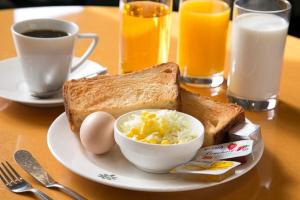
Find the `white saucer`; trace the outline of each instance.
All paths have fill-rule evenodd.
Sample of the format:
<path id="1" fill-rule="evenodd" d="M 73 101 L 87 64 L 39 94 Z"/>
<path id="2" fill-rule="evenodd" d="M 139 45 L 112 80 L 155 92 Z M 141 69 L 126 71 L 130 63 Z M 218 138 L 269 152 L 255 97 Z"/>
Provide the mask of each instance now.
<path id="1" fill-rule="evenodd" d="M 42 107 L 51 107 L 63 105 L 63 98 L 61 93 L 46 99 L 41 99 L 31 96 L 28 90 L 27 84 L 25 83 L 20 63 L 17 57 L 12 58 L 0 61 L 0 97 L 13 101 L 33 106 Z M 70 75 L 69 79 L 75 79 L 87 76 L 96 73 L 104 73 L 108 70 L 94 61 L 87 60 L 84 64 Z M 73 63 L 77 63 L 80 58 L 74 57 L 73 59 Z"/>
<path id="2" fill-rule="evenodd" d="M 263 154 L 264 146 L 262 139 L 253 147 L 253 151 L 254 159 L 238 167 L 235 174 L 220 182 L 202 182 L 183 178 L 174 174 L 153 174 L 144 172 L 138 169 L 132 164 L 127 161 L 121 153 L 117 145 L 107 154 L 98 156 L 90 154 L 84 150 L 77 136 L 70 130 L 68 121 L 64 112 L 53 122 L 48 131 L 47 141 L 49 149 L 56 159 L 67 168 L 77 174 L 90 180 L 114 187 L 133 190 L 159 192 L 169 192 L 182 191 L 206 188 L 221 184 L 237 178 L 252 169 L 258 162 Z"/>

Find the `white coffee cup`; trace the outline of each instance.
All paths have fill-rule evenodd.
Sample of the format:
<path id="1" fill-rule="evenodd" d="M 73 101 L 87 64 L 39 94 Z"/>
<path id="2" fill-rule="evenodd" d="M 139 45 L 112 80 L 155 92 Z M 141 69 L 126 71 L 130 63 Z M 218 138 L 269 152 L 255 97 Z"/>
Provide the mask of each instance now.
<path id="1" fill-rule="evenodd" d="M 24 77 L 32 96 L 43 98 L 56 94 L 62 87 L 65 80 L 67 79 L 70 72 L 78 68 L 88 57 L 92 52 L 96 46 L 98 41 L 98 37 L 96 34 L 90 33 L 79 34 L 79 28 L 75 23 L 56 19 L 35 19 L 18 22 L 11 27 L 14 42 L 18 56 L 21 62 Z M 89 38 L 93 40 L 90 45 L 79 61 L 75 66 L 71 66 L 76 39 Z M 68 35 L 66 36 L 50 38 L 43 38 L 27 36 L 22 33 L 35 30 L 54 30 L 68 33 Z"/>

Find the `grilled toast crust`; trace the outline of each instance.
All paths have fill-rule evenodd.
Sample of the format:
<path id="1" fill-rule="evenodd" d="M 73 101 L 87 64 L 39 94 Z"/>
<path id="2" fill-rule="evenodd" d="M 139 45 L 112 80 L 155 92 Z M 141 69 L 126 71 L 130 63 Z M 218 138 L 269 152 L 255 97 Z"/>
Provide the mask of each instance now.
<path id="1" fill-rule="evenodd" d="M 185 113 L 189 114 L 193 116 L 203 123 L 205 130 L 205 137 L 203 146 L 206 146 L 223 143 L 227 138 L 227 134 L 230 129 L 234 126 L 245 121 L 245 114 L 243 108 L 235 104 L 229 103 L 225 103 L 217 102 L 207 97 L 200 96 L 186 90 L 182 88 L 180 91 L 181 101 L 180 105 L 179 110 Z"/>
<path id="2" fill-rule="evenodd" d="M 133 110 L 149 108 L 172 109 L 177 109 L 179 98 L 179 69 L 177 64 L 173 63 L 164 63 L 147 69 L 123 75 L 102 75 L 92 78 L 82 78 L 82 79 L 66 81 L 63 88 L 64 104 L 66 112 L 72 132 L 78 133 L 82 122 L 87 115 L 93 112 L 100 111 L 106 111 L 117 117 L 125 113 Z"/>
<path id="3" fill-rule="evenodd" d="M 207 97 L 203 97 L 179 87 L 179 71 L 178 66 L 174 63 L 165 63 L 160 65 L 154 66 L 145 70 L 123 75 L 102 75 L 92 78 L 85 78 L 74 80 L 66 81 L 63 89 L 64 103 L 65 109 L 72 132 L 78 133 L 82 122 L 87 115 L 93 112 L 100 111 L 106 111 L 117 117 L 124 113 L 134 110 L 150 108 L 171 109 L 176 109 L 180 111 L 191 115 L 195 117 L 203 123 L 205 130 L 204 146 L 222 143 L 226 140 L 228 131 L 234 126 L 245 121 L 245 117 L 244 110 L 239 106 L 234 104 L 217 102 Z"/>

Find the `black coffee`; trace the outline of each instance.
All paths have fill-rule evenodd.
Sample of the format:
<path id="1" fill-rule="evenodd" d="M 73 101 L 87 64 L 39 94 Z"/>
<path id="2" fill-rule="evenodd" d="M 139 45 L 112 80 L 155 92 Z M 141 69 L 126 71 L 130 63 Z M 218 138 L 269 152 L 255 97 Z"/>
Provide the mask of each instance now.
<path id="1" fill-rule="evenodd" d="M 65 32 L 57 30 L 48 30 L 44 29 L 46 30 L 35 30 L 29 31 L 22 33 L 23 35 L 31 37 L 44 38 L 52 38 L 63 37 L 69 35 L 67 32 Z"/>

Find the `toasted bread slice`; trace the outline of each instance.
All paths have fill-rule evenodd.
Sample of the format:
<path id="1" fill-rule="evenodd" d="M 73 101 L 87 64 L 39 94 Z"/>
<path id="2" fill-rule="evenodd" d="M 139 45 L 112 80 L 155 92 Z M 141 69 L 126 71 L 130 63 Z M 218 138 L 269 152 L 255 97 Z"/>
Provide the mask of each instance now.
<path id="1" fill-rule="evenodd" d="M 150 108 L 165 109 L 177 109 L 179 94 L 178 77 L 179 79 L 179 69 L 177 64 L 173 63 L 165 63 L 144 70 L 123 75 L 102 75 L 92 78 L 82 78 L 82 79 L 66 81 L 63 89 L 64 103 L 66 112 L 72 131 L 78 134 L 81 124 L 86 116 L 93 112 L 100 111 L 104 111 L 109 113 L 116 117 L 133 110 Z"/>
<path id="2" fill-rule="evenodd" d="M 206 146 L 223 143 L 227 136 L 227 132 L 234 126 L 240 123 L 244 122 L 245 118 L 244 111 L 241 107 L 235 104 L 217 102 L 207 97 L 200 96 L 181 88 L 181 104 L 179 110 L 182 112 L 189 114 L 193 116 L 203 123 L 205 130 L 204 146 Z"/>

